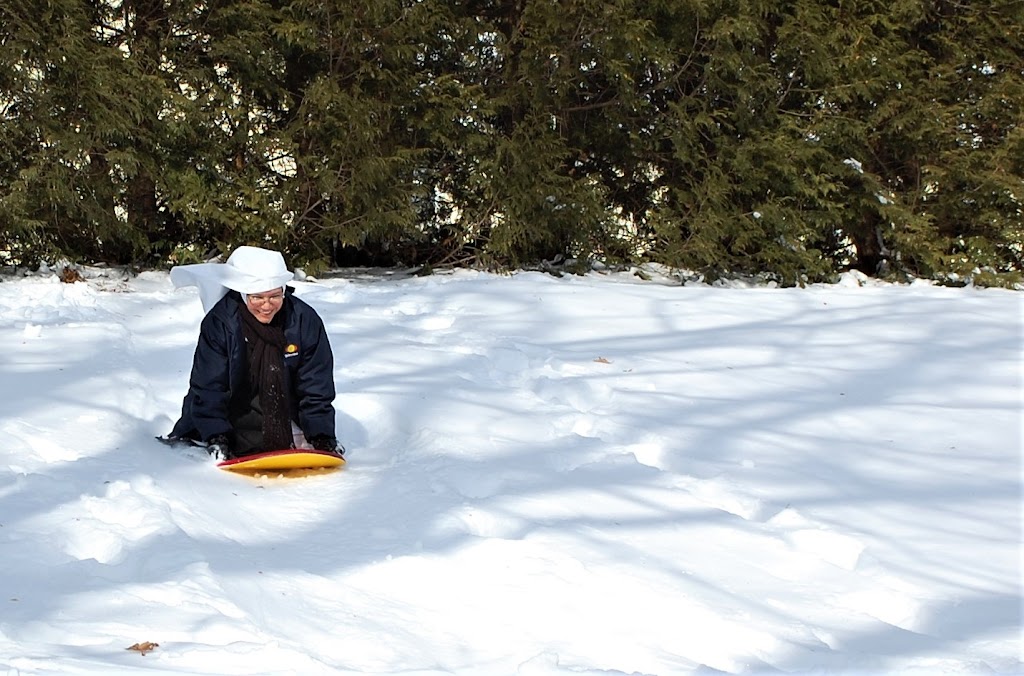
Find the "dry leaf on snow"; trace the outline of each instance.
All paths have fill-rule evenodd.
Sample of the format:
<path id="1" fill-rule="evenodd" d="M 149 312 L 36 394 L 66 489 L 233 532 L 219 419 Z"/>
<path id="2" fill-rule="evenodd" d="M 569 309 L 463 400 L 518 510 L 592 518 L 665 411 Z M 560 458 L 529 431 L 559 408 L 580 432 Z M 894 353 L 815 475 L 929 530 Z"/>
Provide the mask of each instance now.
<path id="1" fill-rule="evenodd" d="M 128 650 L 132 650 L 140 652 L 140 654 L 144 656 L 148 652 L 155 650 L 160 644 L 152 642 L 144 641 L 146 642 L 137 643 L 125 649 Z"/>
<path id="2" fill-rule="evenodd" d="M 67 283 L 84 282 L 85 280 L 80 272 L 70 266 L 65 266 L 59 276 L 61 282 Z"/>

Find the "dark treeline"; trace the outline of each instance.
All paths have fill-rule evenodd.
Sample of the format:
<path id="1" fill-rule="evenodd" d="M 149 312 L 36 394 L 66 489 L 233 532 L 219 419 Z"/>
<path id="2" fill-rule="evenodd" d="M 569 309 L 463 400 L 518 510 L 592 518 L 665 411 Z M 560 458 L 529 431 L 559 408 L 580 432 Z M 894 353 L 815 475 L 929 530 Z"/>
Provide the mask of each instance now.
<path id="1" fill-rule="evenodd" d="M 295 265 L 365 264 L 517 268 L 561 258 L 622 263 L 653 261 L 714 276 L 762 273 L 785 284 L 825 280 L 851 267 L 872 275 L 1013 284 L 1024 268 L 1024 3 L 1019 0 L 372 0 L 0 0 L 0 264 L 28 265 L 57 257 L 146 267 L 193 261 L 244 243 L 280 247 Z"/>

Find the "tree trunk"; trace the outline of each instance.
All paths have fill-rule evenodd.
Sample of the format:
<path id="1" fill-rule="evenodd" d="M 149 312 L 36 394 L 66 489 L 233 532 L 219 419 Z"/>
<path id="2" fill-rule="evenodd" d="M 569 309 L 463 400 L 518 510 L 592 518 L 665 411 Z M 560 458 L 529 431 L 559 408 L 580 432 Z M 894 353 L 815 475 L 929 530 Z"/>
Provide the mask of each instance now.
<path id="1" fill-rule="evenodd" d="M 849 233 L 857 253 L 857 257 L 854 268 L 870 276 L 875 276 L 884 273 L 890 257 L 890 253 L 883 241 L 881 228 L 876 214 L 866 214 L 862 219 L 862 227 L 853 232 Z"/>
<path id="2" fill-rule="evenodd" d="M 128 180 L 126 206 L 129 229 L 139 241 L 152 245 L 163 239 L 159 213 L 156 181 L 147 166 L 155 157 L 154 138 L 157 132 L 158 114 L 162 102 L 158 96 L 143 97 L 145 108 L 130 150 L 137 156 L 138 172 Z M 164 0 L 125 0 L 124 5 L 130 56 L 139 72 L 148 77 L 158 78 L 160 74 L 159 66 L 162 52 L 162 38 L 168 30 L 168 15 Z"/>

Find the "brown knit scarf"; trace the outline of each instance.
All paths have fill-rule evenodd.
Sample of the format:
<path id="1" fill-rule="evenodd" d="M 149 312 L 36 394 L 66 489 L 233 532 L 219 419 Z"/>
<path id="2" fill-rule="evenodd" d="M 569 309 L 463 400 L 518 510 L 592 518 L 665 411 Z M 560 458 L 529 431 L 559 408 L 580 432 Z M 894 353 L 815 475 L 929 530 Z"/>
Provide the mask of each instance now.
<path id="1" fill-rule="evenodd" d="M 266 451 L 288 449 L 294 445 L 291 427 L 289 394 L 286 387 L 283 357 L 286 343 L 283 331 L 285 308 L 281 309 L 269 324 L 262 324 L 248 309 L 243 298 L 241 309 L 243 334 L 246 340 L 249 359 L 249 381 L 251 392 L 258 392 L 260 405 L 263 415 L 263 446 Z"/>

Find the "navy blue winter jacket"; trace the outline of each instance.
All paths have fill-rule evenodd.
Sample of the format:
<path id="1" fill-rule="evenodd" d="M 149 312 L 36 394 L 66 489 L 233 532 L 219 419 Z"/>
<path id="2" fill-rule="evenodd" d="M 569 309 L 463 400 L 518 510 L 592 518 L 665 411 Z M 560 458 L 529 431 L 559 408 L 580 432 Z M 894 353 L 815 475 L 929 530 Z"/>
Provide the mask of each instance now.
<path id="1" fill-rule="evenodd" d="M 207 440 L 218 434 L 231 435 L 232 425 L 229 419 L 229 405 L 234 394 L 245 391 L 248 376 L 247 355 L 240 312 L 246 311 L 237 292 L 231 291 L 210 310 L 202 321 L 190 379 L 190 388 L 183 402 L 181 417 L 169 435 L 173 438 Z M 287 345 L 284 356 L 286 383 L 290 391 L 291 417 L 308 440 L 321 435 L 335 438 L 333 355 L 322 320 L 312 307 L 292 295 L 294 291 L 288 286 L 282 310 L 285 314 L 284 334 Z"/>

